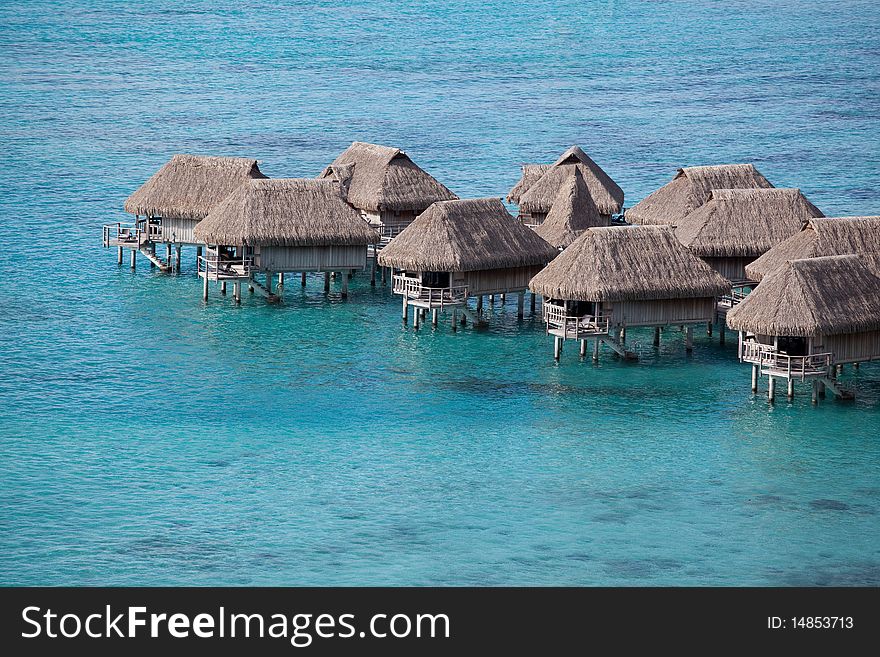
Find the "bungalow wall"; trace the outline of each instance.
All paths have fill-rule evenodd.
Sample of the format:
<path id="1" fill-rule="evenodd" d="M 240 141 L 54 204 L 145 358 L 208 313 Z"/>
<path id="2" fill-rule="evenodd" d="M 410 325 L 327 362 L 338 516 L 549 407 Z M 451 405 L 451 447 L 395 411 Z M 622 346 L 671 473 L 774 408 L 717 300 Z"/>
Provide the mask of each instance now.
<path id="1" fill-rule="evenodd" d="M 755 257 L 731 257 L 727 258 L 709 257 L 703 257 L 702 260 L 708 264 L 713 269 L 730 281 L 738 281 L 749 280 L 744 268 L 756 259 Z"/>
<path id="2" fill-rule="evenodd" d="M 875 359 L 880 359 L 880 331 L 872 331 L 852 334 L 833 335 L 813 338 L 813 353 L 831 352 L 834 356 L 834 363 L 846 363 L 863 361 Z"/>
<path id="3" fill-rule="evenodd" d="M 161 219 L 162 235 L 163 242 L 173 242 L 185 244 L 200 244 L 203 243 L 195 239 L 193 232 L 195 227 L 201 220 L 169 217 L 164 217 Z"/>
<path id="4" fill-rule="evenodd" d="M 711 321 L 714 317 L 716 302 L 715 297 L 698 298 L 634 301 L 620 301 L 605 305 L 611 305 L 612 325 L 619 326 L 660 326 L 670 324 L 681 324 Z"/>
<path id="5" fill-rule="evenodd" d="M 395 235 L 411 224 L 413 221 L 423 210 L 418 211 L 362 211 L 361 215 L 371 225 L 377 228 L 384 229 L 392 235 Z"/>
<path id="6" fill-rule="evenodd" d="M 456 272 L 453 277 L 453 285 L 467 285 L 469 295 L 474 296 L 518 292 L 526 290 L 531 279 L 544 268 L 544 264 L 531 266 L 462 272 Z"/>
<path id="7" fill-rule="evenodd" d="M 340 246 L 290 247 L 274 246 L 256 247 L 254 251 L 255 264 L 259 269 L 276 272 L 297 272 L 338 271 L 346 269 L 362 269 L 366 267 L 367 251 L 366 245 Z"/>

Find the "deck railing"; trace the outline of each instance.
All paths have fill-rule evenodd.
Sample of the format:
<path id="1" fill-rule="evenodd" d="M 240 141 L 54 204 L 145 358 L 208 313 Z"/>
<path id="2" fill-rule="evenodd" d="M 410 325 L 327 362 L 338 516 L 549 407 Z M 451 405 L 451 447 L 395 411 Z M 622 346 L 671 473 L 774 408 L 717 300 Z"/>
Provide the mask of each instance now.
<path id="1" fill-rule="evenodd" d="M 718 306 L 729 309 L 734 307 L 747 297 L 749 293 L 743 289 L 746 285 L 741 286 L 743 287 L 734 287 L 730 293 L 720 296 Z"/>
<path id="2" fill-rule="evenodd" d="M 198 261 L 198 275 L 203 278 L 207 277 L 210 280 L 221 280 L 249 278 L 254 270 L 253 257 L 226 258 L 222 258 L 212 252 L 204 256 L 199 256 Z"/>
<path id="3" fill-rule="evenodd" d="M 547 326 L 547 333 L 553 331 L 562 333 L 561 337 L 568 339 L 579 339 L 586 335 L 602 335 L 608 333 L 610 316 L 600 316 L 587 315 L 579 316 L 569 315 L 564 307 L 556 304 L 544 303 L 542 307 L 542 314 Z"/>
<path id="4" fill-rule="evenodd" d="M 740 361 L 758 365 L 762 372 L 788 378 L 798 378 L 802 380 L 811 376 L 824 376 L 833 363 L 833 354 L 829 352 L 799 356 L 786 354 L 778 351 L 776 347 L 752 341 L 742 342 Z"/>
<path id="5" fill-rule="evenodd" d="M 424 285 L 420 279 L 403 275 L 393 275 L 392 288 L 393 293 L 405 296 L 408 300 L 427 304 L 432 307 L 437 306 L 441 307 L 445 305 L 459 305 L 465 302 L 467 298 L 467 286 L 432 287 Z"/>
<path id="6" fill-rule="evenodd" d="M 139 246 L 144 243 L 154 241 L 161 241 L 162 235 L 161 225 L 156 221 L 152 220 L 146 221 L 140 220 L 136 222 L 119 222 L 103 225 L 102 230 L 102 240 L 104 248 L 112 245 L 121 246 Z"/>

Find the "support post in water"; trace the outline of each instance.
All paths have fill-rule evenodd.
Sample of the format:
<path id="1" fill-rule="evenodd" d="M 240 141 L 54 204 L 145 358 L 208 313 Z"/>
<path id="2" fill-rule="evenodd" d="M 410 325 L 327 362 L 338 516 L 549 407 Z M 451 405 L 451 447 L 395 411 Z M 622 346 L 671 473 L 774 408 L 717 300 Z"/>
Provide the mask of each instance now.
<path id="1" fill-rule="evenodd" d="M 792 401 L 794 397 L 794 381 L 790 376 L 787 380 L 787 397 L 788 401 Z"/>
<path id="2" fill-rule="evenodd" d="M 225 280 L 220 282 L 220 291 L 221 295 L 226 295 L 227 291 L 227 287 L 226 282 Z"/>
<path id="3" fill-rule="evenodd" d="M 301 275 L 301 287 L 306 287 L 307 276 L 307 272 L 302 272 Z"/>
<path id="4" fill-rule="evenodd" d="M 751 391 L 755 394 L 758 390 L 759 365 L 752 365 L 751 386 Z"/>
<path id="5" fill-rule="evenodd" d="M 131 270 L 135 270 L 136 268 L 136 257 L 137 249 L 132 248 L 131 250 L 130 265 Z"/>
<path id="6" fill-rule="evenodd" d="M 517 306 L 517 316 L 521 321 L 524 317 L 524 309 L 525 291 L 518 293 Z"/>
<path id="7" fill-rule="evenodd" d="M 600 345 L 601 341 L 599 337 L 595 339 L 592 359 L 594 363 L 598 363 L 599 359 L 600 349 Z"/>
<path id="8" fill-rule="evenodd" d="M 559 362 L 561 353 L 562 343 L 562 338 L 554 335 L 554 360 Z"/>
<path id="9" fill-rule="evenodd" d="M 693 351 L 693 325 L 688 325 L 686 329 L 686 341 L 685 339 L 686 352 L 689 353 Z"/>
<path id="10" fill-rule="evenodd" d="M 404 294 L 402 304 L 402 318 L 404 326 L 408 323 L 408 301 L 406 296 Z"/>
<path id="11" fill-rule="evenodd" d="M 348 289 L 349 277 L 347 272 L 342 272 L 342 283 L 341 294 L 342 298 L 348 298 Z"/>
<path id="12" fill-rule="evenodd" d="M 432 309 L 432 328 L 437 328 L 438 324 L 439 315 L 439 311 L 437 308 L 433 308 L 435 309 Z"/>
<path id="13" fill-rule="evenodd" d="M 654 326 L 653 346 L 655 347 L 659 347 L 660 345 L 660 327 L 659 326 L 655 327 Z"/>
<path id="14" fill-rule="evenodd" d="M 536 310 L 536 295 L 533 291 L 530 295 L 530 312 L 533 316 L 534 315 Z"/>
<path id="15" fill-rule="evenodd" d="M 118 265 L 122 265 L 123 263 L 123 249 L 120 245 L 120 247 L 117 247 L 117 259 Z"/>
<path id="16" fill-rule="evenodd" d="M 206 270 L 205 273 L 203 283 L 203 301 L 207 302 L 208 298 L 209 284 L 208 272 Z"/>
<path id="17" fill-rule="evenodd" d="M 233 298 L 236 305 L 241 304 L 241 282 L 237 280 L 233 284 Z"/>
<path id="18" fill-rule="evenodd" d="M 768 377 L 769 381 L 768 382 L 768 399 L 772 404 L 775 400 L 775 379 L 772 375 Z"/>
<path id="19" fill-rule="evenodd" d="M 580 339 L 580 357 L 583 358 L 586 356 L 587 348 L 587 343 L 586 339 L 582 339 L 581 341 Z"/>
<path id="20" fill-rule="evenodd" d="M 330 291 L 330 284 L 331 276 L 330 272 L 325 272 L 324 277 L 324 292 L 327 293 Z"/>

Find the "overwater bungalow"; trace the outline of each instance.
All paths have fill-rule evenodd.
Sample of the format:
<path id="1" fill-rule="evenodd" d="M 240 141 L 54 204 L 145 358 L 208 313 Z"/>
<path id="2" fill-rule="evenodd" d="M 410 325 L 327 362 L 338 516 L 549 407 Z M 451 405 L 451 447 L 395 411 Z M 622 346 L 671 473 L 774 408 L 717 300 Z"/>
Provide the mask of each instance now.
<path id="1" fill-rule="evenodd" d="M 340 182 L 349 203 L 360 211 L 364 219 L 377 229 L 386 243 L 406 227 L 435 201 L 451 200 L 459 198 L 432 176 L 415 164 L 407 154 L 401 149 L 355 141 L 320 174 L 319 178 L 332 178 Z"/>
<path id="2" fill-rule="evenodd" d="M 597 165 L 580 147 L 574 145 L 569 148 L 548 169 L 521 194 L 518 205 L 521 220 L 528 225 L 536 226 L 542 223 L 549 213 L 561 187 L 570 177 L 570 169 L 577 168 L 583 177 L 591 196 L 606 224 L 610 222 L 611 216 L 619 213 L 623 209 L 624 195 L 623 191 L 602 168 Z"/>
<path id="3" fill-rule="evenodd" d="M 654 343 L 658 347 L 661 326 L 686 326 L 686 350 L 692 350 L 692 325 L 708 323 L 714 317 L 716 298 L 730 291 L 729 282 L 690 252 L 676 239 L 672 228 L 665 226 L 615 226 L 588 229 L 530 282 L 530 289 L 544 297 L 543 314 L 548 334 L 554 335 L 554 356 L 558 361 L 564 340 L 579 339 L 581 356 L 586 354 L 587 340 L 595 339 L 593 358 L 598 359 L 601 342 L 623 356 L 631 357 L 625 346 L 627 327 L 655 326 Z"/>
<path id="4" fill-rule="evenodd" d="M 558 250 L 511 216 L 499 198 L 442 201 L 434 203 L 379 253 L 379 265 L 398 270 L 393 277 L 393 292 L 403 297 L 403 320 L 407 320 L 408 306 L 414 306 L 413 325 L 418 327 L 422 314 L 428 310 L 432 310 L 432 324 L 436 326 L 439 311 L 447 307 L 453 309 L 453 327 L 457 309 L 477 323 L 485 295 L 518 293 L 518 315 L 522 318 L 524 294 L 531 278 L 556 256 Z M 472 314 L 466 303 L 470 297 L 477 297 L 477 315 Z"/>
<path id="5" fill-rule="evenodd" d="M 550 244 L 560 249 L 564 249 L 577 239 L 587 228 L 608 226 L 608 216 L 600 214 L 587 186 L 580 168 L 570 167 L 559 189 L 549 212 L 543 222 L 534 228 L 535 232 Z"/>
<path id="6" fill-rule="evenodd" d="M 849 396 L 836 382 L 837 366 L 880 358 L 880 279 L 876 272 L 877 259 L 856 255 L 844 255 L 791 260 L 767 274 L 753 292 L 726 315 L 729 328 L 739 331 L 739 356 L 741 361 L 752 365 L 752 390 L 757 393 L 759 376 L 768 376 L 768 398 L 774 400 L 776 379 L 786 380 L 789 400 L 794 396 L 794 381 L 812 381 L 812 400 L 815 404 L 827 386 L 838 396 Z"/>
<path id="7" fill-rule="evenodd" d="M 679 169 L 672 181 L 653 192 L 625 212 L 625 220 L 631 224 L 646 225 L 679 224 L 681 220 L 708 200 L 710 192 L 716 189 L 767 188 L 774 187 L 752 164 L 721 165 L 686 167 Z"/>
<path id="8" fill-rule="evenodd" d="M 551 164 L 521 164 L 522 175 L 520 179 L 509 192 L 506 198 L 509 203 L 520 204 L 522 195 L 550 169 Z"/>
<path id="9" fill-rule="evenodd" d="M 283 290 L 283 274 L 295 272 L 301 273 L 301 284 L 306 285 L 306 272 L 324 272 L 324 291 L 329 291 L 331 272 L 342 274 L 342 297 L 347 296 L 349 274 L 366 267 L 368 245 L 379 242 L 379 234 L 364 221 L 357 210 L 346 202 L 336 181 L 311 179 L 253 179 L 242 185 L 212 210 L 194 230 L 195 238 L 208 245 L 206 255 L 199 259 L 199 274 L 203 279 L 203 298 L 207 301 L 209 281 L 217 281 L 224 294 L 227 280 L 233 282 L 233 297 L 238 304 L 241 299 L 241 282 L 246 282 L 251 290 L 255 290 L 271 301 L 278 301 Z M 265 284 L 257 283 L 255 275 L 265 274 Z M 279 275 L 279 289 L 273 287 L 275 274 Z"/>
<path id="10" fill-rule="evenodd" d="M 125 201 L 124 210 L 136 217 L 131 224 L 120 223 L 104 225 L 104 247 L 118 246 L 118 263 L 122 263 L 123 248 L 131 248 L 131 267 L 135 268 L 137 252 L 144 254 L 152 264 L 164 270 L 180 270 L 181 245 L 201 244 L 194 234 L 194 228 L 219 203 L 248 180 L 265 178 L 254 159 L 176 154 Z M 164 260 L 156 256 L 156 244 L 166 244 L 166 256 Z M 172 246 L 176 252 L 172 260 Z"/>
<path id="11" fill-rule="evenodd" d="M 744 268 L 748 278 L 755 281 L 760 281 L 770 272 L 780 267 L 788 261 L 792 260 L 824 256 L 880 252 L 880 216 L 868 216 L 864 217 L 814 218 L 807 222 L 801 230 L 772 248 Z"/>
<path id="12" fill-rule="evenodd" d="M 797 189 L 763 188 L 759 189 L 717 189 L 710 192 L 706 203 L 684 217 L 675 228 L 676 237 L 688 248 L 734 284 L 750 283 L 745 271 L 746 265 L 792 235 L 799 232 L 810 219 L 825 216 Z"/>

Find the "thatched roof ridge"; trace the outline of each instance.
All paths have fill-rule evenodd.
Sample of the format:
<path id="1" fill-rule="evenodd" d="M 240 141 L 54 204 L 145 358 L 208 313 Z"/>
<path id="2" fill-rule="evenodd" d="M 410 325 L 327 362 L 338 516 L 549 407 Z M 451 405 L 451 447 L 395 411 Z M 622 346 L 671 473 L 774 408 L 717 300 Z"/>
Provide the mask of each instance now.
<path id="1" fill-rule="evenodd" d="M 192 219 L 201 220 L 221 201 L 247 180 L 267 177 L 259 170 L 257 160 L 244 158 L 176 154 L 125 201 L 124 210 L 132 214 Z"/>
<path id="2" fill-rule="evenodd" d="M 794 260 L 769 273 L 757 288 L 727 314 L 727 324 L 732 329 L 774 336 L 814 336 L 844 334 L 880 330 L 880 278 L 870 270 L 863 258 L 857 255 L 843 255 Z"/>
<path id="3" fill-rule="evenodd" d="M 320 174 L 319 178 L 338 177 L 341 170 L 348 181 L 347 200 L 358 209 L 375 212 L 382 211 L 422 211 L 435 201 L 457 199 L 456 195 L 413 162 L 401 149 L 355 141 Z M 342 169 L 343 165 L 350 168 Z"/>
<path id="4" fill-rule="evenodd" d="M 800 231 L 805 223 L 813 218 L 825 216 L 797 189 L 760 188 L 756 189 L 727 189 L 711 191 L 705 203 L 682 219 L 676 227 L 676 236 L 697 255 L 705 257 L 757 257 L 788 237 Z"/>
<path id="5" fill-rule="evenodd" d="M 363 220 L 358 211 L 344 200 L 337 181 L 309 179 L 264 179 L 249 181 L 237 189 L 195 227 L 196 238 L 209 244 L 261 246 L 326 246 L 365 245 L 379 242 L 379 234 Z"/>
<path id="6" fill-rule="evenodd" d="M 774 187 L 752 164 L 728 164 L 680 168 L 671 182 L 656 190 L 632 207 L 626 210 L 625 217 L 629 223 L 644 225 L 677 224 L 688 214 L 706 202 L 712 189 L 769 188 Z"/>
<path id="7" fill-rule="evenodd" d="M 522 164 L 522 175 L 520 179 L 507 195 L 507 201 L 512 203 L 519 204 L 524 193 L 551 168 L 552 164 Z"/>
<path id="8" fill-rule="evenodd" d="M 821 218 L 811 219 L 802 230 L 779 243 L 753 262 L 746 266 L 746 275 L 752 280 L 761 281 L 764 276 L 783 265 L 786 261 L 813 257 L 874 252 L 880 251 L 880 216 Z"/>
<path id="9" fill-rule="evenodd" d="M 548 170 L 522 194 L 519 204 L 521 211 L 528 212 L 548 213 L 560 186 L 565 180 L 569 169 L 575 167 L 580 170 L 596 205 L 601 214 L 609 215 L 619 213 L 623 206 L 624 196 L 623 190 L 579 147 L 575 145 L 566 150 Z"/>
<path id="10" fill-rule="evenodd" d="M 588 228 L 608 225 L 608 221 L 601 216 L 594 202 L 581 172 L 578 168 L 572 167 L 569 171 L 566 179 L 560 186 L 550 211 L 542 224 L 534 229 L 537 234 L 550 244 L 559 248 L 567 247 Z"/>
<path id="11" fill-rule="evenodd" d="M 719 274 L 690 252 L 675 238 L 673 230 L 666 226 L 615 226 L 588 229 L 530 282 L 530 289 L 545 296 L 570 300 L 599 301 L 649 300 L 712 297 L 729 292 L 730 284 Z"/>
<path id="12" fill-rule="evenodd" d="M 557 250 L 511 216 L 499 198 L 438 201 L 420 215 L 389 244 L 379 252 L 379 265 L 415 271 L 474 271 L 546 264 L 557 254 Z"/>

